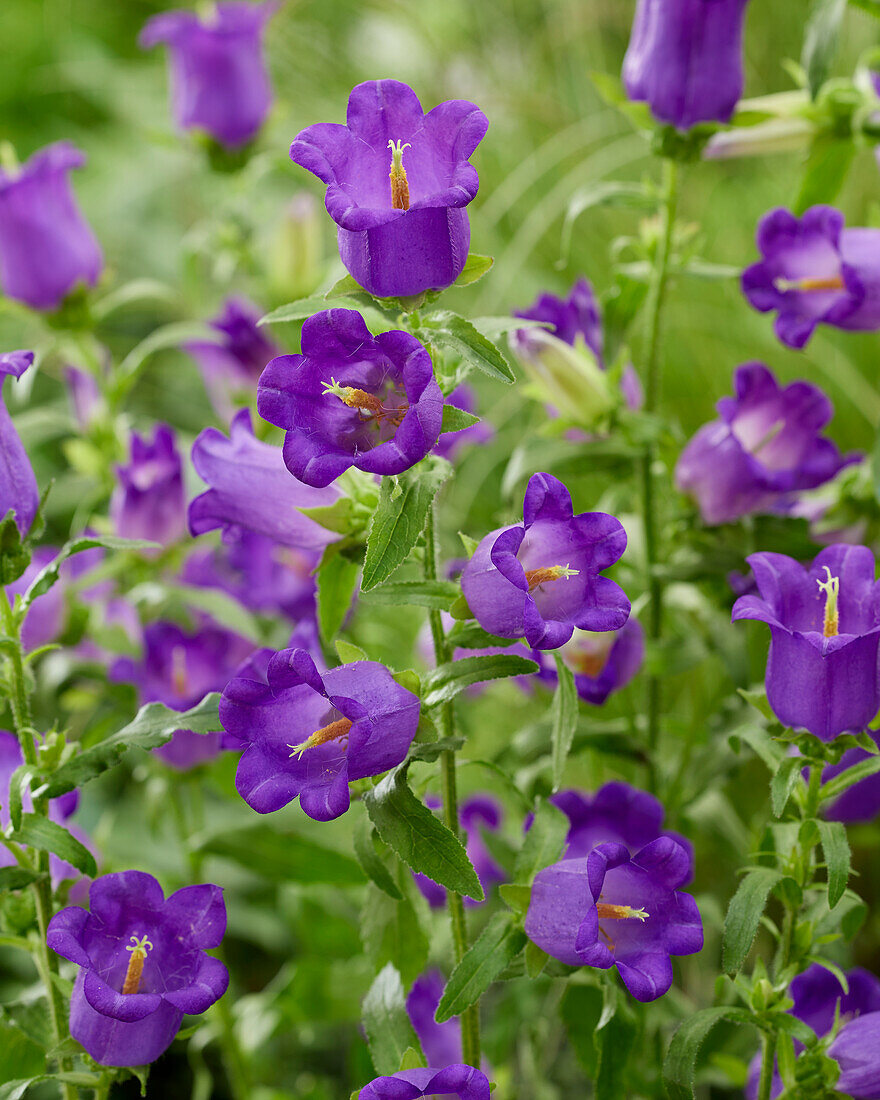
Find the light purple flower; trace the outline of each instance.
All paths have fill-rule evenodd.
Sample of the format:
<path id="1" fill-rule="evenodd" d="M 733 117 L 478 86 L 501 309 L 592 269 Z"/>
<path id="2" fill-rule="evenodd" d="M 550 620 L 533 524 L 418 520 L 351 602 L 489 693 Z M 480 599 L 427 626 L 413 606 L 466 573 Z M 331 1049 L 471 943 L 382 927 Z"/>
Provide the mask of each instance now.
<path id="1" fill-rule="evenodd" d="M 104 411 L 104 403 L 98 383 L 92 375 L 73 366 L 67 364 L 64 368 L 64 376 L 68 389 L 72 413 L 80 430 L 86 433 Z"/>
<path id="2" fill-rule="evenodd" d="M 8 375 L 18 380 L 33 363 L 34 356 L 32 351 L 14 351 L 0 355 L 0 520 L 4 517 L 10 509 L 14 510 L 16 523 L 22 535 L 27 534 L 39 506 L 39 492 L 33 468 L 2 397 L 2 387 Z"/>
<path id="3" fill-rule="evenodd" d="M 840 1075 L 834 1086 L 838 1093 L 856 1100 L 880 1100 L 880 1010 L 859 1017 L 846 1024 L 831 1044 L 827 1054 L 840 1065 Z"/>
<path id="4" fill-rule="evenodd" d="M 468 857 L 478 876 L 486 899 L 493 885 L 507 880 L 507 872 L 497 864 L 482 836 L 483 827 L 496 833 L 502 826 L 503 812 L 500 802 L 488 795 L 477 794 L 464 798 L 459 807 L 459 821 L 466 838 L 465 844 Z M 414 872 L 414 878 L 419 889 L 432 908 L 442 908 L 446 903 L 446 889 L 423 874 Z M 441 809 L 442 801 L 430 796 L 425 801 L 431 810 Z M 464 904 L 470 906 L 478 906 L 486 903 L 465 897 Z"/>
<path id="5" fill-rule="evenodd" d="M 602 705 L 612 693 L 626 686 L 640 670 L 644 657 L 644 631 L 637 619 L 630 617 L 620 630 L 594 633 L 576 629 L 570 640 L 559 649 L 559 653 L 574 675 L 575 686 L 580 697 L 593 705 Z M 536 650 L 533 656 L 542 670 L 537 674 L 551 685 L 557 682 L 556 664 L 544 653 Z"/>
<path id="6" fill-rule="evenodd" d="M 462 446 L 484 444 L 494 436 L 494 429 L 483 420 L 458 432 L 448 432 L 441 434 L 434 448 L 434 453 L 452 462 Z M 463 383 L 451 392 L 446 399 L 449 405 L 472 414 L 476 414 L 476 397 L 471 387 Z"/>
<path id="7" fill-rule="evenodd" d="M 464 1100 L 490 1100 L 490 1085 L 484 1073 L 470 1066 L 462 1064 L 453 1064 L 441 1069 L 432 1068 L 428 1069 L 420 1068 L 402 1071 L 392 1075 L 377 1078 L 360 1090 L 357 1100 L 417 1100 L 422 1097 Z"/>
<path id="8" fill-rule="evenodd" d="M 131 432 L 129 465 L 116 468 L 118 484 L 111 500 L 110 511 L 116 534 L 125 538 L 151 540 L 167 546 L 178 541 L 186 534 L 186 509 L 181 458 L 173 429 L 165 424 L 157 424 L 151 441 L 135 432 Z"/>

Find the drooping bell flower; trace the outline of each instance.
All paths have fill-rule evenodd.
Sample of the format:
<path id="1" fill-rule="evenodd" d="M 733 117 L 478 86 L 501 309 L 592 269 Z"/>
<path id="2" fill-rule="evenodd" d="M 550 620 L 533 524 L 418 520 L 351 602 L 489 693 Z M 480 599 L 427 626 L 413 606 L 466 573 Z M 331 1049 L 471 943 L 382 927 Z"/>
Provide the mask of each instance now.
<path id="1" fill-rule="evenodd" d="M 698 953 L 703 947 L 702 923 L 694 898 L 678 890 L 690 876 L 690 861 L 684 849 L 670 837 L 659 837 L 632 856 L 624 844 L 602 843 L 585 858 L 563 860 L 539 872 L 534 881 L 524 929 L 531 940 L 551 956 L 571 966 L 587 965 L 606 970 L 615 965 L 626 988 L 640 1002 L 654 1001 L 668 991 L 673 981 L 671 957 Z"/>
<path id="2" fill-rule="evenodd" d="M 622 78 L 628 96 L 632 101 L 646 102 L 657 120 L 683 131 L 703 122 L 729 122 L 743 91 L 743 29 L 747 0 L 638 0 L 630 41 L 623 65 Z"/>
<path id="3" fill-rule="evenodd" d="M 734 374 L 734 396 L 722 398 L 716 405 L 720 418 L 703 426 L 686 446 L 676 465 L 676 487 L 695 498 L 705 524 L 729 523 L 754 512 L 789 510 L 796 500 L 795 493 L 816 488 L 834 477 L 843 467 L 859 460 L 859 454 L 842 455 L 834 443 L 820 434 L 833 416 L 833 405 L 820 389 L 802 380 L 781 387 L 772 372 L 760 362 L 751 362 L 738 367 Z"/>
<path id="4" fill-rule="evenodd" d="M 834 1086 L 837 1093 L 855 1100 L 877 1100 L 880 1095 L 880 1011 L 874 1011 L 851 1021 L 844 1026 L 829 1047 L 828 1055 L 837 1062 L 840 1068 L 840 1074 Z"/>
<path id="5" fill-rule="evenodd" d="M 220 705 L 220 719 L 226 732 L 245 747 L 236 774 L 236 788 L 244 800 L 259 813 L 272 813 L 299 796 L 302 810 L 315 820 L 331 820 L 344 814 L 350 806 L 349 782 L 385 772 L 403 761 L 417 730 L 420 708 L 419 698 L 398 684 L 385 666 L 371 661 L 356 661 L 320 674 L 311 656 L 303 649 L 288 649 L 273 655 L 264 668 L 255 666 L 226 685 Z"/>
<path id="6" fill-rule="evenodd" d="M 506 881 L 507 873 L 498 864 L 491 854 L 482 835 L 483 827 L 495 833 L 502 827 L 503 811 L 497 800 L 487 795 L 474 795 L 463 799 L 459 807 L 459 821 L 466 838 L 465 845 L 468 857 L 478 876 L 486 899 L 494 884 Z M 443 908 L 446 903 L 446 889 L 423 874 L 415 872 L 413 876 L 421 892 L 432 908 Z M 439 810 L 442 805 L 440 800 L 429 795 L 425 802 L 431 810 Z M 486 904 L 467 897 L 464 904 L 471 906 Z"/>
<path id="7" fill-rule="evenodd" d="M 745 269 L 742 276 L 742 289 L 749 303 L 760 312 L 776 311 L 775 332 L 782 344 L 798 349 L 806 345 L 817 325 L 823 323 L 850 331 L 876 331 L 880 326 L 880 228 L 844 228 L 844 214 L 832 207 L 819 204 L 810 208 L 799 218 L 784 208 L 776 208 L 765 215 L 758 225 L 756 241 L 762 259 Z"/>
<path id="8" fill-rule="evenodd" d="M 470 1066 L 462 1064 L 453 1064 L 441 1069 L 431 1068 L 419 1068 L 401 1071 L 390 1076 L 378 1077 L 359 1091 L 357 1100 L 417 1100 L 422 1097 L 464 1100 L 490 1100 L 490 1084 L 484 1073 Z"/>
<path id="9" fill-rule="evenodd" d="M 755 619 L 770 626 L 771 638 L 766 674 L 768 703 L 781 724 L 794 729 L 805 729 L 827 742 L 845 731 L 861 732 L 880 708 L 880 682 L 878 678 L 878 645 L 880 641 L 880 585 L 875 580 L 874 556 L 866 547 L 839 544 L 823 549 L 808 568 L 783 554 L 757 553 L 748 557 L 761 596 L 740 596 L 733 608 L 732 620 Z"/>
<path id="10" fill-rule="evenodd" d="M 365 82 L 353 88 L 348 101 L 347 124 L 320 124 L 308 127 L 297 136 L 290 148 L 291 159 L 327 184 L 325 206 L 338 227 L 339 252 L 344 265 L 357 282 L 376 297 L 410 296 L 450 286 L 463 271 L 470 242 L 470 227 L 466 207 L 475 198 L 480 181 L 469 160 L 489 126 L 486 117 L 473 103 L 457 100 L 443 102 L 425 114 L 413 89 L 395 79 Z"/>
<path id="11" fill-rule="evenodd" d="M 186 534 L 186 508 L 181 457 L 177 447 L 174 429 L 165 424 L 157 424 L 151 440 L 132 431 L 130 442 L 130 463 L 116 468 L 118 484 L 111 500 L 110 512 L 116 534 L 125 538 L 151 540 L 167 546 L 178 541 Z"/>
<path id="12" fill-rule="evenodd" d="M 876 773 L 855 783 L 823 810 L 823 815 L 826 819 L 845 823 L 868 822 L 880 815 L 880 773 Z M 825 766 L 821 777 L 824 783 L 846 771 L 857 764 L 872 757 L 871 753 L 859 748 L 853 748 L 844 752 L 838 764 Z M 880 733 L 869 730 L 871 736 L 880 751 Z"/>
<path id="13" fill-rule="evenodd" d="M 65 621 L 65 602 L 63 584 L 57 583 L 33 601 L 21 626 L 21 638 L 25 651 L 31 651 L 55 641 L 63 629 Z M 58 552 L 55 547 L 37 547 L 33 552 L 30 563 L 21 576 L 5 588 L 11 603 L 17 595 L 23 595 L 38 574 L 56 557 Z"/>
<path id="14" fill-rule="evenodd" d="M 626 548 L 626 533 L 617 519 L 601 512 L 574 515 L 570 494 L 562 482 L 545 472 L 531 476 L 525 495 L 522 524 L 497 529 L 484 537 L 462 572 L 462 588 L 470 608 L 480 625 L 489 633 L 508 638 L 524 637 L 533 649 L 555 649 L 569 641 L 575 630 L 604 631 L 621 629 L 630 614 L 630 602 L 619 586 L 599 573 L 619 559 Z"/>
<path id="15" fill-rule="evenodd" d="M 143 630 L 143 654 L 142 659 L 120 658 L 110 667 L 109 676 L 112 681 L 135 684 L 141 703 L 159 702 L 173 709 L 182 711 L 194 707 L 208 692 L 221 691 L 241 663 L 254 649 L 252 642 L 205 619 L 195 632 L 188 633 L 175 623 L 159 621 L 148 624 Z M 220 732 L 198 734 L 190 730 L 176 730 L 171 741 L 155 750 L 156 754 L 172 767 L 184 770 L 213 759 L 225 747 L 230 747 Z"/>
<path id="16" fill-rule="evenodd" d="M 447 432 L 440 435 L 434 449 L 434 453 L 452 462 L 463 446 L 487 443 L 494 435 L 494 430 L 486 421 L 482 420 L 476 424 L 457 432 Z M 476 398 L 472 388 L 463 382 L 451 392 L 446 399 L 449 405 L 472 414 L 476 414 Z"/>
<path id="17" fill-rule="evenodd" d="M 90 885 L 89 908 L 66 907 L 51 919 L 46 940 L 50 948 L 79 967 L 70 1002 L 70 1033 L 97 1063 L 110 1066 L 140 1066 L 154 1061 L 168 1048 L 179 1030 L 184 1013 L 194 1015 L 208 1010 L 227 990 L 228 974 L 222 962 L 206 954 L 205 949 L 219 947 L 226 929 L 226 912 L 221 888 L 210 884 L 186 886 L 166 899 L 158 882 L 150 874 L 131 870 L 99 877 Z"/>
<path id="18" fill-rule="evenodd" d="M 85 164 L 85 155 L 70 143 L 58 142 L 38 151 L 19 169 L 0 169 L 0 284 L 6 295 L 39 310 L 55 310 L 78 284 L 95 285 L 103 269 L 103 258 L 99 244 L 77 205 L 68 176 L 70 171 Z"/>
<path id="19" fill-rule="evenodd" d="M 202 130 L 223 146 L 234 149 L 244 145 L 256 136 L 270 110 L 272 95 L 263 49 L 263 29 L 278 7 L 276 0 L 256 3 L 223 0 L 211 6 L 210 16 L 203 19 L 193 11 L 164 11 L 149 20 L 140 34 L 139 44 L 144 50 L 164 42 L 168 47 L 174 117 L 181 130 Z"/>
<path id="20" fill-rule="evenodd" d="M 195 537 L 217 528 L 237 535 L 240 528 L 268 537 L 276 543 L 306 552 L 320 551 L 339 537 L 302 514 L 299 509 L 332 505 L 340 494 L 333 488 L 316 489 L 295 479 L 285 467 L 282 448 L 258 441 L 254 436 L 249 409 L 242 409 L 232 419 L 229 437 L 213 427 L 203 430 L 192 445 L 192 461 L 197 472 L 210 488 L 191 502 L 188 514 L 190 531 Z"/>
<path id="21" fill-rule="evenodd" d="M 15 514 L 15 521 L 22 535 L 27 534 L 39 506 L 39 491 L 32 466 L 2 396 L 2 387 L 8 375 L 18 380 L 33 363 L 34 355 L 32 351 L 14 351 L 0 355 L 0 520 L 11 508 Z"/>
<path id="22" fill-rule="evenodd" d="M 572 671 L 578 695 L 587 702 L 598 706 L 603 704 L 612 693 L 626 686 L 640 669 L 644 658 L 644 631 L 637 619 L 630 617 L 620 630 L 595 633 L 576 629 L 571 638 L 558 650 L 564 662 Z M 542 670 L 537 674 L 550 685 L 557 682 L 556 664 L 543 653 L 537 650 L 535 658 Z"/>
<path id="23" fill-rule="evenodd" d="M 258 408 L 262 418 L 287 430 L 283 458 L 292 475 L 309 486 L 325 487 L 352 466 L 368 473 L 386 475 L 403 473 L 425 457 L 438 441 L 443 415 L 443 396 L 433 374 L 433 365 L 427 349 L 412 335 L 396 330 L 372 336 L 359 312 L 334 308 L 308 318 L 302 328 L 302 355 L 282 355 L 270 361 L 259 381 Z"/>

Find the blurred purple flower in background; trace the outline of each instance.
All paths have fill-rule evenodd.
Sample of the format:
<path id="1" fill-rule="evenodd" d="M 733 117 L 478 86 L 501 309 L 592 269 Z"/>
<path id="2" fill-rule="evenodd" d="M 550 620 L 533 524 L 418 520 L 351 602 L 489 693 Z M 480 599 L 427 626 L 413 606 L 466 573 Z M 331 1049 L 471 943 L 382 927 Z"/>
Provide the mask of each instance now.
<path id="1" fill-rule="evenodd" d="M 63 629 L 65 620 L 65 603 L 63 583 L 56 583 L 31 603 L 21 628 L 21 638 L 25 651 L 30 651 L 55 641 Z M 29 565 L 18 579 L 5 588 L 11 603 L 16 595 L 23 595 L 40 571 L 57 556 L 58 550 L 54 547 L 40 546 L 33 551 Z"/>
<path id="2" fill-rule="evenodd" d="M 494 436 L 494 429 L 483 420 L 457 432 L 447 432 L 440 435 L 434 449 L 434 453 L 450 461 L 454 460 L 462 446 L 483 444 Z M 463 382 L 451 392 L 446 399 L 447 404 L 472 414 L 477 414 L 476 397 L 471 387 Z"/>
<path id="3" fill-rule="evenodd" d="M 3 384 L 8 375 L 18 380 L 33 363 L 34 355 L 32 351 L 14 351 L 0 355 L 0 520 L 12 509 L 15 515 L 15 522 L 23 536 L 30 528 L 39 506 L 39 490 L 30 460 L 13 423 L 2 395 Z"/>
<path id="4" fill-rule="evenodd" d="M 487 899 L 493 885 L 507 880 L 507 872 L 501 868 L 491 854 L 482 835 L 483 826 L 496 833 L 501 827 L 503 816 L 503 809 L 497 800 L 488 795 L 476 794 L 463 799 L 459 807 L 459 823 L 465 834 L 465 845 L 468 857 L 476 872 Z M 446 889 L 423 874 L 414 872 L 413 876 L 421 892 L 432 908 L 442 908 L 446 903 Z M 425 801 L 429 808 L 436 810 L 441 808 L 442 803 L 439 799 L 429 796 Z M 471 906 L 481 905 L 485 903 L 466 897 L 465 904 Z"/>
<path id="5" fill-rule="evenodd" d="M 110 503 L 110 512 L 116 534 L 125 538 L 151 540 L 167 546 L 178 541 L 186 534 L 186 508 L 181 457 L 177 447 L 174 429 L 165 424 L 157 424 L 151 441 L 135 432 L 130 433 L 130 464 L 116 468 L 118 484 Z"/>
<path id="6" fill-rule="evenodd" d="M 578 696 L 594 705 L 602 705 L 612 693 L 626 686 L 638 672 L 644 660 L 644 631 L 639 621 L 631 616 L 619 630 L 596 633 L 575 629 L 571 639 L 557 650 L 564 662 L 572 671 Z M 557 682 L 556 665 L 545 652 L 535 650 L 532 656 L 540 666 L 539 677 L 551 685 Z"/>
<path id="7" fill-rule="evenodd" d="M 436 1023 L 435 1016 L 446 983 L 440 970 L 432 969 L 421 975 L 414 981 L 406 1001 L 406 1009 L 429 1067 L 440 1068 L 460 1062 L 462 1057 L 461 1025 L 458 1016 L 441 1023 Z"/>
<path id="8" fill-rule="evenodd" d="M 64 378 L 67 385 L 72 414 L 81 432 L 87 432 L 105 409 L 105 404 L 97 381 L 92 375 L 73 366 L 67 364 L 64 369 Z"/>
<path id="9" fill-rule="evenodd" d="M 856 782 L 824 809 L 823 816 L 829 820 L 847 823 L 866 822 L 873 820 L 880 814 L 880 772 Z M 838 764 L 825 766 L 822 773 L 822 782 L 826 782 L 861 762 L 872 758 L 872 754 L 860 748 L 852 748 L 843 753 Z M 880 736 L 877 731 L 868 730 L 871 736 L 880 751 Z"/>
<path id="10" fill-rule="evenodd" d="M 880 1095 L 880 1011 L 875 1011 L 858 1017 L 845 1024 L 830 1046 L 827 1054 L 840 1065 L 840 1074 L 834 1086 L 837 1093 L 855 1100 L 876 1100 Z"/>

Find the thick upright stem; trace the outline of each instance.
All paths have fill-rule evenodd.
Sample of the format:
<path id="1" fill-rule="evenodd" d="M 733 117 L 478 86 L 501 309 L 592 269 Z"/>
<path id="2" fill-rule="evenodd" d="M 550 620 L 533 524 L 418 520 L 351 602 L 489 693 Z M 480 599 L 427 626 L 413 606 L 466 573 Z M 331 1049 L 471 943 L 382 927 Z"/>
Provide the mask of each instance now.
<path id="1" fill-rule="evenodd" d="M 777 1038 L 775 1032 L 763 1034 L 761 1072 L 758 1090 L 758 1100 L 770 1100 L 774 1073 L 774 1067 Z"/>

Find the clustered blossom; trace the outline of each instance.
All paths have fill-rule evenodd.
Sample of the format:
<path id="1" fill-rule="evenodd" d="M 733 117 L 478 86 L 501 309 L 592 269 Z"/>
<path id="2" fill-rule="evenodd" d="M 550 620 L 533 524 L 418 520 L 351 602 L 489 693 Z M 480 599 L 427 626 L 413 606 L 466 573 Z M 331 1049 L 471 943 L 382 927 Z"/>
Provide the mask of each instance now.
<path id="1" fill-rule="evenodd" d="M 39 492 L 34 472 L 27 454 L 10 416 L 2 395 L 3 384 L 8 375 L 18 380 L 33 363 L 34 355 L 32 351 L 14 351 L 0 355 L 0 520 L 12 509 L 15 516 L 15 521 L 22 535 L 27 534 L 39 506 Z"/>
<path id="2" fill-rule="evenodd" d="M 631 616 L 619 630 L 596 633 L 575 629 L 571 639 L 560 647 L 559 654 L 574 676 L 575 687 L 580 698 L 593 705 L 602 706 L 612 693 L 625 687 L 639 671 L 644 659 L 644 631 L 638 620 Z M 536 651 L 534 656 L 540 667 L 539 677 L 550 684 L 555 684 L 557 680 L 556 664 L 542 651 Z"/>
<path id="3" fill-rule="evenodd" d="M 392 1075 L 377 1078 L 360 1090 L 357 1100 L 417 1100 L 422 1097 L 429 1098 L 440 1097 L 461 1100 L 490 1100 L 490 1084 L 484 1073 L 470 1066 L 462 1064 L 452 1064 L 441 1069 L 423 1068 L 401 1071 Z"/>
<path id="4" fill-rule="evenodd" d="M 495 833 L 502 827 L 503 809 L 497 800 L 487 795 L 474 795 L 463 799 L 459 807 L 459 820 L 461 828 L 465 834 L 465 845 L 468 857 L 480 880 L 484 895 L 488 898 L 491 887 L 506 880 L 507 875 L 492 856 L 482 836 L 483 827 Z M 432 908 L 442 908 L 446 903 L 446 890 L 425 875 L 416 872 L 414 878 L 420 890 Z M 425 803 L 432 809 L 440 809 L 442 802 L 430 796 Z M 477 906 L 485 903 L 466 897 L 464 905 Z"/>
<path id="5" fill-rule="evenodd" d="M 124 538 L 149 540 L 169 545 L 182 539 L 186 529 L 186 508 L 182 461 L 173 429 L 164 423 L 155 426 L 152 441 L 135 432 L 131 433 L 129 465 L 117 467 L 118 484 L 111 500 L 110 510 L 116 534 Z"/>

